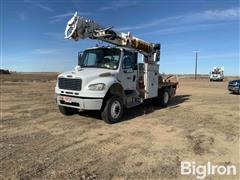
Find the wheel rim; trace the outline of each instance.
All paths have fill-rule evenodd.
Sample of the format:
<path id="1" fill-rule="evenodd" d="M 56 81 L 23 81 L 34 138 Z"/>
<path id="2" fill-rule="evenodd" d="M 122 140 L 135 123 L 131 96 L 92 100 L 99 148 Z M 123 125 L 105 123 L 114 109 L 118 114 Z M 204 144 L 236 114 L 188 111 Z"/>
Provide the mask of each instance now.
<path id="1" fill-rule="evenodd" d="M 167 103 L 169 99 L 169 97 L 168 92 L 164 92 L 163 101 L 164 99 L 164 104 L 168 104 Z"/>
<path id="2" fill-rule="evenodd" d="M 116 100 L 116 101 L 113 102 L 111 106 L 111 114 L 112 118 L 116 119 L 117 118 L 118 118 L 121 112 L 121 107 L 120 102 Z"/>

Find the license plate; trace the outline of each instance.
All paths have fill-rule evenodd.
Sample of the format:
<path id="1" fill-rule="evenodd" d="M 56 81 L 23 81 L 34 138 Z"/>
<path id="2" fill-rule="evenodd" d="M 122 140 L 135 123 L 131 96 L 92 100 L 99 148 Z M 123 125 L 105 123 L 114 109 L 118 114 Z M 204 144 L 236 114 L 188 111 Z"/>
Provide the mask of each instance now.
<path id="1" fill-rule="evenodd" d="M 59 99 L 64 101 L 68 103 L 72 103 L 72 98 L 71 97 L 61 96 L 60 95 Z"/>

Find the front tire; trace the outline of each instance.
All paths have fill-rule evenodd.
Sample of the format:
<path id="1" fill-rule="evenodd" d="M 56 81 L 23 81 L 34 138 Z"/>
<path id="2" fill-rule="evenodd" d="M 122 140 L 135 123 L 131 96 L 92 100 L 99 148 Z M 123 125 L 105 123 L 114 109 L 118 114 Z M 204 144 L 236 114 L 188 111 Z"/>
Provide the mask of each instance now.
<path id="1" fill-rule="evenodd" d="M 62 106 L 57 106 L 59 107 L 59 111 L 64 115 L 68 115 L 67 116 L 75 114 L 78 112 L 78 109 L 68 107 Z"/>
<path id="2" fill-rule="evenodd" d="M 121 98 L 117 96 L 114 96 L 107 100 L 105 105 L 101 113 L 102 118 L 106 123 L 111 124 L 116 123 L 120 121 L 121 121 L 123 113 L 123 103 Z"/>

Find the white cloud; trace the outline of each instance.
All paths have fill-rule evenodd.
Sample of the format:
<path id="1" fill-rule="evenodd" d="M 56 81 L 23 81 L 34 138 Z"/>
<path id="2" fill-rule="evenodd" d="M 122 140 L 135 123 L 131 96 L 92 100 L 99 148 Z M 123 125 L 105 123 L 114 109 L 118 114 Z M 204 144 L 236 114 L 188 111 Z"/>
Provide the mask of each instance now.
<path id="1" fill-rule="evenodd" d="M 50 22 L 52 23 L 61 21 L 68 17 L 72 17 L 73 16 L 75 12 L 66 12 L 68 13 L 59 14 L 51 17 L 51 21 Z M 77 14 L 81 16 L 82 15 L 90 15 L 91 13 L 86 12 L 82 12 Z"/>
<path id="2" fill-rule="evenodd" d="M 31 4 L 33 6 L 37 7 L 41 9 L 49 12 L 53 12 L 54 10 L 48 5 L 44 3 L 39 2 L 31 0 L 26 0 L 23 2 Z"/>
<path id="3" fill-rule="evenodd" d="M 219 26 L 229 24 L 231 23 L 209 23 L 205 24 L 190 24 L 182 26 L 178 26 L 167 28 L 161 28 L 160 30 L 145 32 L 147 33 L 141 33 L 137 35 L 149 35 L 154 34 L 163 35 L 174 34 L 179 33 L 192 31 L 196 30 L 200 30 L 205 29 L 209 27 Z"/>
<path id="4" fill-rule="evenodd" d="M 174 21 L 181 20 L 182 18 L 182 16 L 175 16 L 171 17 L 168 17 L 160 19 L 157 19 L 144 24 L 141 24 L 133 26 L 127 26 L 116 28 L 121 31 L 131 30 L 135 30 L 144 29 L 150 27 L 156 26 L 162 23 L 166 23 Z"/>
<path id="5" fill-rule="evenodd" d="M 197 14 L 199 17 L 199 19 L 208 20 L 233 20 L 238 19 L 239 21 L 240 11 L 240 7 L 236 7 L 238 8 L 233 8 L 222 10 L 209 10 L 205 11 L 201 14 Z"/>
<path id="6" fill-rule="evenodd" d="M 69 12 L 67 13 L 56 15 L 52 17 L 53 19 L 56 18 L 56 19 L 61 18 L 69 17 L 74 15 L 74 12 Z"/>
<path id="7" fill-rule="evenodd" d="M 40 55 L 47 54 L 52 54 L 57 52 L 58 51 L 60 50 L 58 49 L 35 49 L 34 48 L 33 53 L 38 54 L 42 54 Z"/>
<path id="8" fill-rule="evenodd" d="M 49 6 L 38 3 L 38 4 L 35 5 L 37 6 L 44 10 L 51 12 L 55 11 L 50 7 Z"/>
<path id="9" fill-rule="evenodd" d="M 48 32 L 44 33 L 44 35 L 51 37 L 55 39 L 62 40 L 64 40 L 64 32 L 60 33 L 56 32 Z"/>
<path id="10" fill-rule="evenodd" d="M 128 26 L 117 28 L 124 31 L 131 30 L 136 30 L 143 29 L 156 26 L 159 25 L 166 26 L 188 24 L 192 24 L 203 23 L 213 21 L 211 22 L 224 21 L 240 20 L 240 7 L 236 7 L 236 8 L 225 9 L 221 10 L 207 10 L 199 13 L 185 14 L 177 16 L 172 16 L 154 20 L 144 24 L 141 24 L 132 26 Z"/>
<path id="11" fill-rule="evenodd" d="M 109 10 L 114 10 L 126 7 L 135 6 L 137 3 L 137 1 L 133 1 L 121 0 L 113 0 L 115 1 L 107 2 L 106 6 L 101 7 L 98 9 L 102 11 Z"/>
<path id="12" fill-rule="evenodd" d="M 19 20 L 21 21 L 25 21 L 26 19 L 26 15 L 23 13 L 18 13 Z"/>
<path id="13" fill-rule="evenodd" d="M 61 21 L 66 18 L 68 17 L 72 17 L 74 14 L 74 12 L 67 12 L 69 13 L 59 14 L 51 17 L 51 21 L 50 22 L 52 23 Z"/>

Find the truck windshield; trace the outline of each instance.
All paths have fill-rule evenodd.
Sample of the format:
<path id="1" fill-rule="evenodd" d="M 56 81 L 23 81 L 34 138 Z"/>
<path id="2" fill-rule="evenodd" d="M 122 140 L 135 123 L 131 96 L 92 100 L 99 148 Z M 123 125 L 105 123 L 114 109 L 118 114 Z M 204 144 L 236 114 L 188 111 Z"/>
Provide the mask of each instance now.
<path id="1" fill-rule="evenodd" d="M 212 74 L 222 74 L 220 72 L 214 71 L 212 72 L 210 73 Z"/>
<path id="2" fill-rule="evenodd" d="M 112 69 L 116 69 L 118 68 L 121 52 L 119 49 L 111 48 L 100 48 L 98 49 L 92 49 L 84 51 L 84 52 L 81 58 L 80 65 L 82 67 L 90 67 L 103 68 Z"/>

